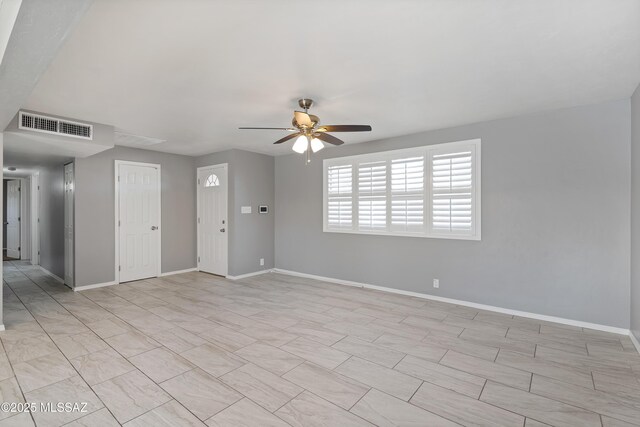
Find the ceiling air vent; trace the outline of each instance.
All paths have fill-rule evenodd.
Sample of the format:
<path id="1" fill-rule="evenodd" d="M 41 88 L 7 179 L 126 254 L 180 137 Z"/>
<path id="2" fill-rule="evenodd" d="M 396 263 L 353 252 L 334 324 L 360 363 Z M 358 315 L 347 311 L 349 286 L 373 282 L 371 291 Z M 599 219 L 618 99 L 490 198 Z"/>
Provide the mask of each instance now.
<path id="1" fill-rule="evenodd" d="M 115 144 L 124 146 L 133 147 L 146 147 L 166 142 L 166 140 L 150 137 L 132 134 L 121 130 L 116 129 L 114 133 Z"/>
<path id="2" fill-rule="evenodd" d="M 19 129 L 28 130 L 39 132 L 66 136 L 92 140 L 93 134 L 93 126 L 77 122 L 45 116 L 37 114 L 19 111 Z"/>

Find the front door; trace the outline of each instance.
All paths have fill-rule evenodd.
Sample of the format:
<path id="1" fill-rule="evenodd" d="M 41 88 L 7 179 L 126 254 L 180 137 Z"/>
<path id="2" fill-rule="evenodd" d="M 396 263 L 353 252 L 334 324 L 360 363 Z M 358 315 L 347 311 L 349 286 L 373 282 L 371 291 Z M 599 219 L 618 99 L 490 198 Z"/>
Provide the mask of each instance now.
<path id="1" fill-rule="evenodd" d="M 160 171 L 157 165 L 148 165 L 121 163 L 118 166 L 118 195 L 119 255 L 119 281 L 124 282 L 159 276 L 160 237 Z"/>
<path id="2" fill-rule="evenodd" d="M 7 222 L 6 226 L 7 240 L 7 257 L 20 259 L 20 208 L 21 204 L 20 193 L 20 180 L 11 180 L 7 182 Z"/>
<path id="3" fill-rule="evenodd" d="M 198 169 L 198 188 L 198 270 L 223 276 L 227 276 L 227 240 L 228 233 L 227 212 L 227 194 L 228 190 L 227 171 L 227 164 Z"/>

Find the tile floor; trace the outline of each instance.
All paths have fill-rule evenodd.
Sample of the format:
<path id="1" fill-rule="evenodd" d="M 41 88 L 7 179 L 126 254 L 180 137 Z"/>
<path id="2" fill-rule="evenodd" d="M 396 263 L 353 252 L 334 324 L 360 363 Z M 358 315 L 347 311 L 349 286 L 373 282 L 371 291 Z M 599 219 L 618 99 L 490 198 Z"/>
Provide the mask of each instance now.
<path id="1" fill-rule="evenodd" d="M 74 293 L 25 262 L 4 262 L 4 317 L 7 330 L 0 333 L 0 397 L 2 402 L 83 402 L 85 412 L 0 413 L 0 425 L 147 426 L 450 426 L 640 426 L 640 358 L 628 337 L 488 312 L 465 307 L 275 274 L 267 274 L 236 282 L 197 272 Z"/>

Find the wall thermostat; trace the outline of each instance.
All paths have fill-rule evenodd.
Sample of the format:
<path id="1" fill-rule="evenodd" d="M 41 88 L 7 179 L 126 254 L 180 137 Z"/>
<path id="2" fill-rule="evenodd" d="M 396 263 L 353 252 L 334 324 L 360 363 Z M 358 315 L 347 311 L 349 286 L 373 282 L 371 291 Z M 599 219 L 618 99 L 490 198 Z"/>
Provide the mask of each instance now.
<path id="1" fill-rule="evenodd" d="M 268 206 L 264 205 L 260 205 L 262 206 L 259 206 L 259 212 L 260 214 L 264 214 L 268 213 Z"/>

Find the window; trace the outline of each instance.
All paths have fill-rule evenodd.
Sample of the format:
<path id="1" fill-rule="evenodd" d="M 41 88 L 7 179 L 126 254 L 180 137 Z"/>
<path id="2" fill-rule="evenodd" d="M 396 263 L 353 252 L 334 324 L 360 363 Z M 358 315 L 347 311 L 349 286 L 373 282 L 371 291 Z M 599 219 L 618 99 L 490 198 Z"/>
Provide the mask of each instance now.
<path id="1" fill-rule="evenodd" d="M 218 177 L 214 174 L 210 174 L 205 181 L 204 187 L 215 187 L 220 185 Z"/>
<path id="2" fill-rule="evenodd" d="M 325 223 L 330 227 L 335 230 L 352 228 L 352 168 L 350 165 L 344 166 L 337 165 L 328 168 L 325 183 L 327 189 L 326 193 L 327 195 L 325 203 L 327 210 L 325 216 Z"/>
<path id="3" fill-rule="evenodd" d="M 324 231 L 354 233 L 480 240 L 480 139 L 420 147 L 324 160 Z"/>

